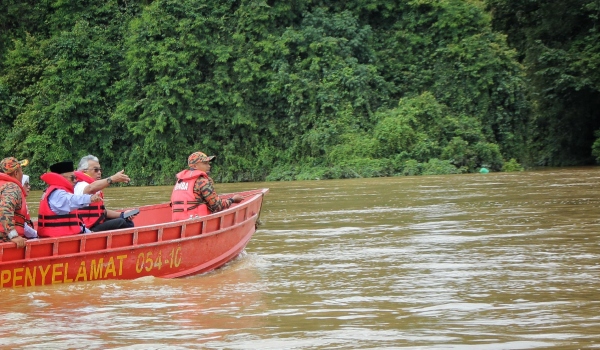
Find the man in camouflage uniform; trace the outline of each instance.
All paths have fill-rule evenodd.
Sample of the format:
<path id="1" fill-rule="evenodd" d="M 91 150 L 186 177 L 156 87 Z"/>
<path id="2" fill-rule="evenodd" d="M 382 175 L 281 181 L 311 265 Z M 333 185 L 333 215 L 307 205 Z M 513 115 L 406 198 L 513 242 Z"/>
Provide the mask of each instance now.
<path id="1" fill-rule="evenodd" d="M 194 152 L 188 158 L 188 162 L 189 170 L 184 170 L 177 174 L 178 181 L 174 188 L 171 200 L 174 215 L 173 216 L 173 221 L 185 219 L 195 214 L 200 216 L 221 211 L 228 208 L 234 203 L 240 203 L 244 198 L 240 195 L 235 195 L 227 199 L 223 199 L 218 195 L 214 189 L 214 181 L 208 176 L 211 168 L 210 162 L 216 156 L 208 156 L 201 152 Z M 206 206 L 209 212 L 201 208 Z M 193 186 L 189 185 L 193 182 Z"/>
<path id="2" fill-rule="evenodd" d="M 12 242 L 16 244 L 19 249 L 25 246 L 26 239 L 19 235 L 15 227 L 15 212 L 22 209 L 22 204 L 25 203 L 23 196 L 23 192 L 18 184 L 4 180 L 0 182 L 0 242 Z M 4 175 L 16 179 L 19 183 L 22 181 L 23 173 L 22 167 L 28 165 L 28 160 L 19 161 L 13 157 L 9 157 L 3 159 L 0 163 L 0 170 Z"/>
<path id="3" fill-rule="evenodd" d="M 229 208 L 232 203 L 238 203 L 242 201 L 242 196 L 236 195 L 228 200 L 224 200 L 215 192 L 213 179 L 209 177 L 201 177 L 195 182 L 193 191 L 198 199 L 204 201 L 212 213 L 218 212 L 223 210 Z M 208 156 L 201 152 L 195 152 L 188 157 L 188 165 L 190 168 L 202 171 L 209 175 L 211 167 L 210 162 L 216 156 Z"/>

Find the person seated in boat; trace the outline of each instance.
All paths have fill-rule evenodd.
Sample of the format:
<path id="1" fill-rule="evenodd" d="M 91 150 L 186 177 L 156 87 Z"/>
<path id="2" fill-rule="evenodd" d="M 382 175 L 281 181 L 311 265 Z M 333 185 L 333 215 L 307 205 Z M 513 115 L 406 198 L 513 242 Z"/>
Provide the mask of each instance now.
<path id="1" fill-rule="evenodd" d="M 94 232 L 134 227 L 133 216 L 127 218 L 123 218 L 124 212 L 106 209 L 104 205 L 104 196 L 102 190 L 114 183 L 127 183 L 131 180 L 122 170 L 109 177 L 102 179 L 102 170 L 98 158 L 92 155 L 83 156 L 78 165 L 78 169 L 74 173 L 78 181 L 74 188 L 74 194 L 78 195 L 85 194 L 97 194 L 101 197 L 100 201 L 92 203 L 89 206 L 79 209 L 78 214 L 83 221 L 87 228 Z"/>
<path id="2" fill-rule="evenodd" d="M 33 222 L 31 221 L 29 211 L 26 203 L 25 202 L 26 218 L 24 225 L 24 236 L 29 239 L 39 238 L 37 232 L 34 228 Z M 31 189 L 29 179 L 29 175 L 23 173 L 22 181 L 22 185 L 24 192 L 25 197 L 28 197 Z"/>
<path id="3" fill-rule="evenodd" d="M 22 167 L 29 165 L 27 159 L 20 161 L 13 157 L 6 157 L 0 163 L 0 242 L 12 242 L 16 244 L 18 248 L 24 248 L 26 240 L 23 236 L 25 221 L 29 219 L 27 212 L 27 206 L 25 196 L 25 191 L 21 184 L 23 173 Z"/>
<path id="4" fill-rule="evenodd" d="M 228 208 L 234 203 L 240 203 L 244 198 L 239 194 L 227 199 L 223 199 L 215 192 L 213 180 L 209 177 L 211 166 L 210 162 L 216 156 L 208 156 L 202 152 L 194 152 L 188 158 L 188 165 L 189 169 L 183 170 L 176 175 L 177 181 L 174 187 L 171 198 L 172 216 L 173 221 L 188 219 L 193 216 L 202 216 L 221 211 Z"/>
<path id="5" fill-rule="evenodd" d="M 84 224 L 77 214 L 77 210 L 87 206 L 91 203 L 97 202 L 101 200 L 100 194 L 89 194 L 75 195 L 73 186 L 76 182 L 76 178 L 74 174 L 74 164 L 70 161 L 66 161 L 50 165 L 50 171 L 44 174 L 40 177 L 48 186 L 42 196 L 39 207 L 38 222 L 38 235 L 41 237 L 56 237 L 72 235 L 91 232 Z"/>

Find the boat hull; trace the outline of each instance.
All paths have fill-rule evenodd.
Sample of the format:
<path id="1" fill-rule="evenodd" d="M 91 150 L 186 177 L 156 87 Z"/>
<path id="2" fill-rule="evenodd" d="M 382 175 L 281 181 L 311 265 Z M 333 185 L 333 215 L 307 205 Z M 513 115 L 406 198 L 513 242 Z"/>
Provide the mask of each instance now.
<path id="1" fill-rule="evenodd" d="M 146 276 L 152 276 L 166 278 L 176 278 L 207 272 L 224 265 L 242 252 L 254 233 L 261 209 L 263 197 L 269 189 L 238 193 L 245 197 L 244 201 L 224 211 L 204 217 L 199 217 L 177 222 L 170 222 L 171 210 L 168 203 L 141 207 L 136 222 L 135 228 L 55 238 L 50 238 L 28 241 L 25 248 L 18 248 L 12 243 L 0 243 L 0 287 L 11 288 L 114 279 L 134 279 Z"/>

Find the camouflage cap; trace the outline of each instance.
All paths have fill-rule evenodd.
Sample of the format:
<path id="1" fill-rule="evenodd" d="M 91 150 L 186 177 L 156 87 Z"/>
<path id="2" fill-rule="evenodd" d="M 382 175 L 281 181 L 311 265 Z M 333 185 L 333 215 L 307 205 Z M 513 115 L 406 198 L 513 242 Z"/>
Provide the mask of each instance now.
<path id="1" fill-rule="evenodd" d="M 215 158 L 217 156 L 207 156 L 205 153 L 201 152 L 193 152 L 188 158 L 188 166 L 194 165 L 195 164 L 199 162 L 208 162 Z"/>
<path id="2" fill-rule="evenodd" d="M 3 159 L 0 163 L 0 171 L 1 171 L 6 174 L 10 174 L 17 170 L 18 168 L 27 166 L 30 162 L 26 159 L 20 161 L 13 157 L 8 157 Z"/>

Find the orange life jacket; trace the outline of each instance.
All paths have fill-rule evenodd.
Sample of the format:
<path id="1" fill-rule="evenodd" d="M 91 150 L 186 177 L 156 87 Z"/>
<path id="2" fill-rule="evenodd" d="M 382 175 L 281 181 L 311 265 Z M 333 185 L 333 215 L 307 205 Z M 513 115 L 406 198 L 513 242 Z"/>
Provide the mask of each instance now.
<path id="1" fill-rule="evenodd" d="M 24 223 L 27 222 L 29 226 L 33 228 L 33 224 L 30 219 L 29 213 L 27 207 L 25 191 L 23 188 L 21 183 L 14 178 L 4 173 L 0 173 L 0 186 L 8 182 L 12 182 L 18 185 L 22 193 L 21 204 L 21 208 L 15 211 L 14 216 L 14 221 L 15 229 L 20 236 L 24 236 Z M 0 224 L 0 232 L 4 232 L 6 235 L 9 232 L 5 232 Z"/>
<path id="2" fill-rule="evenodd" d="M 208 209 L 207 205 L 197 199 L 193 191 L 196 180 L 200 177 L 208 177 L 207 173 L 197 170 L 185 170 L 178 173 L 176 176 L 178 180 L 174 187 L 171 198 L 172 214 L 172 220 L 176 221 L 188 219 L 193 216 L 203 216 L 211 214 L 210 210 Z"/>
<path id="3" fill-rule="evenodd" d="M 73 184 L 60 175 L 55 173 L 45 173 L 40 178 L 49 185 L 44 193 L 40 202 L 38 218 L 38 235 L 41 237 L 58 237 L 78 234 L 82 232 L 82 227 L 83 223 L 77 215 L 77 210 L 74 210 L 67 214 L 59 215 L 51 210 L 48 199 L 55 190 L 61 189 L 73 194 Z"/>
<path id="4" fill-rule="evenodd" d="M 104 222 L 105 218 L 105 208 L 103 200 L 103 195 L 102 191 L 97 192 L 102 199 L 101 201 L 91 203 L 87 206 L 77 210 L 78 217 L 82 220 L 86 227 L 90 228 L 97 224 Z M 93 183 L 95 180 L 86 174 L 79 171 L 75 171 L 74 174 L 79 182 Z"/>

